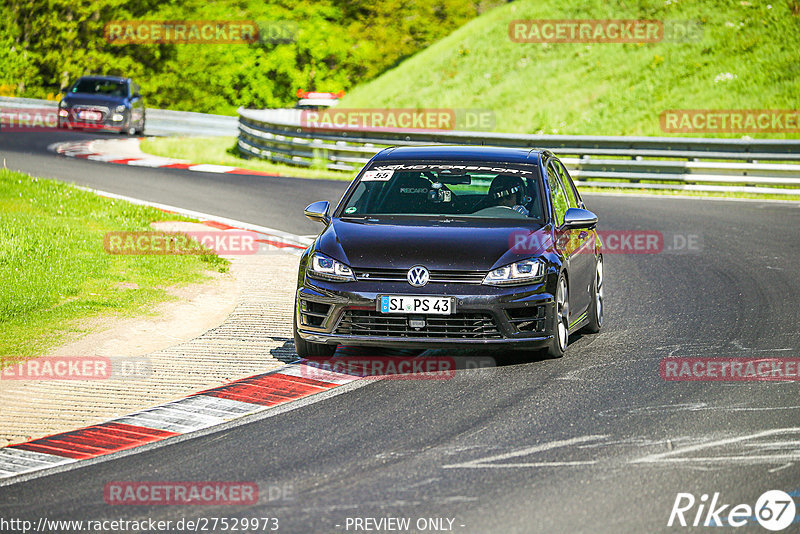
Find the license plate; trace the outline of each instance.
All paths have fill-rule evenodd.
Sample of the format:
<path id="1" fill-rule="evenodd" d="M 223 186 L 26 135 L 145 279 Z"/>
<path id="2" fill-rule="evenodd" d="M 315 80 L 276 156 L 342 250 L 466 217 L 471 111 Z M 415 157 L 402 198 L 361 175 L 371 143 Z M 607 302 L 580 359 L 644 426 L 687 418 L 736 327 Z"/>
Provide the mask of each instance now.
<path id="1" fill-rule="evenodd" d="M 449 297 L 407 296 L 379 296 L 377 310 L 383 313 L 412 314 L 424 314 L 447 315 L 454 313 L 454 299 Z"/>
<path id="2" fill-rule="evenodd" d="M 93 111 L 79 111 L 78 116 L 80 119 L 96 121 L 101 119 L 103 115 L 99 112 Z"/>

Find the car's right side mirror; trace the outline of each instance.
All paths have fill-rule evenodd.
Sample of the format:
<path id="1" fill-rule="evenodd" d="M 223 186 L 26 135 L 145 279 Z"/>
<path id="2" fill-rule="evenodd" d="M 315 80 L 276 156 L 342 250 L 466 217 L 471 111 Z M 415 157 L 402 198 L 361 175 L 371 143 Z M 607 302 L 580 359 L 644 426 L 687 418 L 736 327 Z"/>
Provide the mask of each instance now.
<path id="1" fill-rule="evenodd" d="M 592 212 L 591 211 L 579 208 L 570 208 L 565 213 L 564 222 L 565 228 L 583 228 L 590 229 L 596 227 L 598 220 L 597 215 Z"/>

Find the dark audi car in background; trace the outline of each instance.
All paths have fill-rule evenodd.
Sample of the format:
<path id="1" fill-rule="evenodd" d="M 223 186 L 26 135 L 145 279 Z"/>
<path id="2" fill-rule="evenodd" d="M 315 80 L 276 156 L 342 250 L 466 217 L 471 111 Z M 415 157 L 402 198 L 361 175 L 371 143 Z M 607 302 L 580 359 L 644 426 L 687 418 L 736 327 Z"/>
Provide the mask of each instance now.
<path id="1" fill-rule="evenodd" d="M 80 128 L 110 130 L 132 135 L 143 133 L 145 128 L 145 104 L 139 86 L 129 78 L 110 76 L 85 76 L 80 78 L 64 91 L 64 95 L 59 104 L 59 128 Z"/>
<path id="2" fill-rule="evenodd" d="M 587 209 L 562 163 L 547 150 L 436 146 L 388 148 L 375 155 L 354 180 L 332 213 L 328 201 L 315 202 L 306 208 L 304 215 L 327 226 L 301 257 L 294 315 L 294 341 L 301 357 L 330 356 L 339 344 L 407 348 L 506 346 L 545 350 L 552 358 L 563 355 L 570 333 L 581 329 L 597 333 L 603 321 L 603 256 L 595 228 L 598 217 Z"/>

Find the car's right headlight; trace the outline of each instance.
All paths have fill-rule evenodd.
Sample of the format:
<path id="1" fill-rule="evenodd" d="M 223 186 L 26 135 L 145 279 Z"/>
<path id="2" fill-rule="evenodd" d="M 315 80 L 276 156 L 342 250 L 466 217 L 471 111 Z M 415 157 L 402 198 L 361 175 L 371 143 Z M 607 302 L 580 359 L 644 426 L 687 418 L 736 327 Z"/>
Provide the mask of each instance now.
<path id="1" fill-rule="evenodd" d="M 59 103 L 59 108 L 66 108 L 68 105 L 67 101 L 63 100 L 62 99 Z"/>
<path id="2" fill-rule="evenodd" d="M 545 268 L 541 260 L 535 259 L 529 259 L 516 262 L 490 271 L 485 277 L 482 283 L 486 285 L 506 286 L 507 285 L 520 285 L 529 283 L 539 280 L 544 274 Z"/>
<path id="3" fill-rule="evenodd" d="M 351 267 L 315 251 L 310 258 L 308 263 L 307 274 L 311 277 L 331 281 L 338 281 L 342 282 L 355 280 Z"/>

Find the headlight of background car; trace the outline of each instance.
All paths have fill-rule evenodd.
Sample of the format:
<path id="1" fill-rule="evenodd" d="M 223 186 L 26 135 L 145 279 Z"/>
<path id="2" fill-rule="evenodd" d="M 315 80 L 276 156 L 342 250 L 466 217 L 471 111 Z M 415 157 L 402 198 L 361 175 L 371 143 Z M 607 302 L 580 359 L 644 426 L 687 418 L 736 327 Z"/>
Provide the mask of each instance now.
<path id="1" fill-rule="evenodd" d="M 540 260 L 535 260 L 534 259 L 521 261 L 495 269 L 489 272 L 483 280 L 483 284 L 490 285 L 521 285 L 535 281 L 543 276 L 544 272 L 544 266 Z"/>
<path id="2" fill-rule="evenodd" d="M 66 108 L 67 106 L 67 102 L 65 100 L 61 100 L 59 103 L 59 108 Z"/>
<path id="3" fill-rule="evenodd" d="M 325 280 L 336 281 L 354 281 L 354 276 L 352 270 L 346 265 L 322 254 L 318 253 L 314 253 L 311 257 L 308 265 L 307 274 L 311 277 Z"/>
<path id="4" fill-rule="evenodd" d="M 119 105 L 115 108 L 115 112 L 120 113 L 124 112 L 126 109 L 125 105 L 123 104 L 124 105 Z"/>

